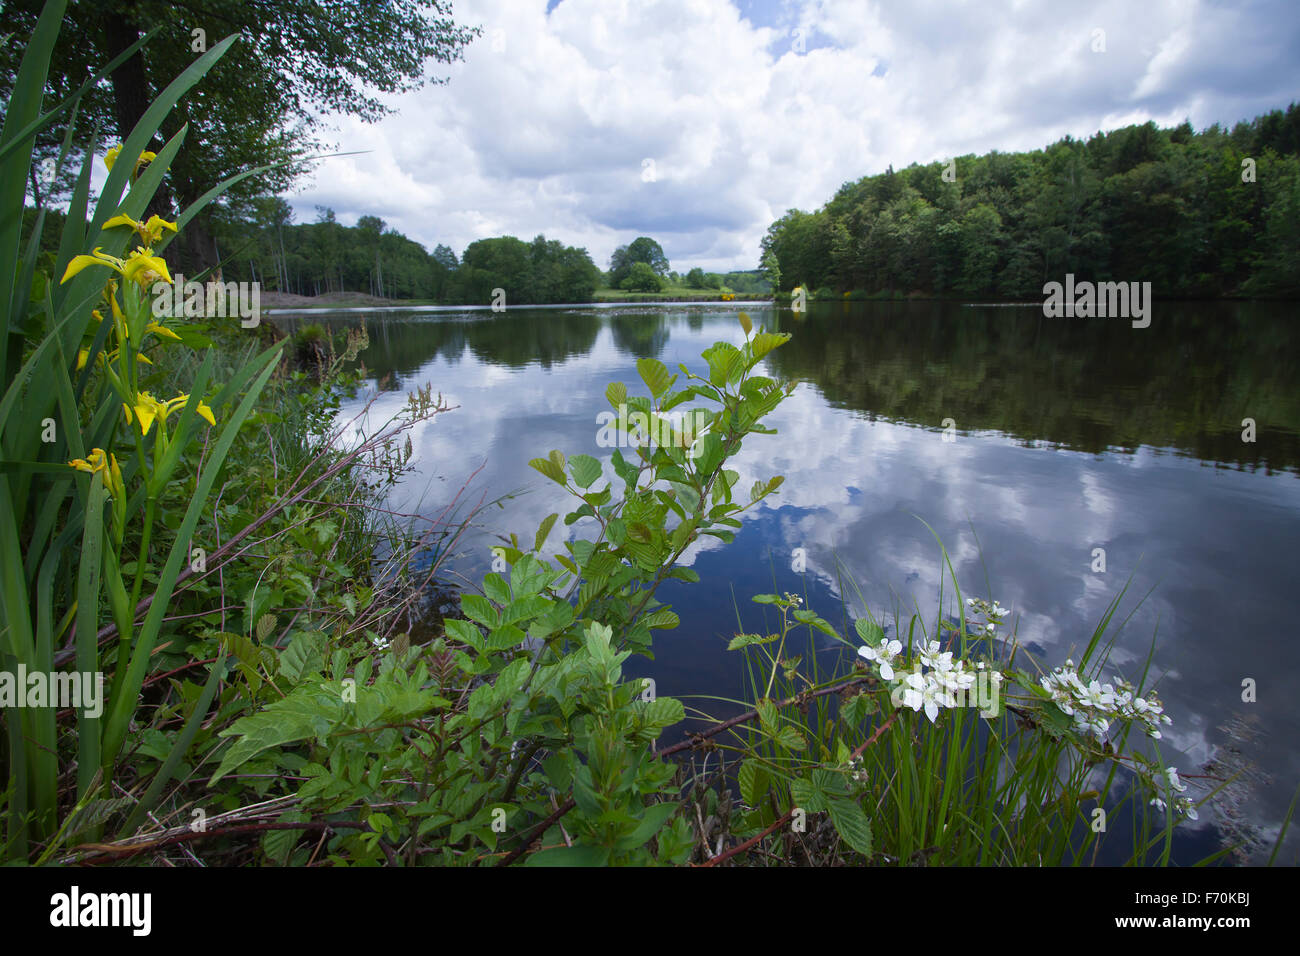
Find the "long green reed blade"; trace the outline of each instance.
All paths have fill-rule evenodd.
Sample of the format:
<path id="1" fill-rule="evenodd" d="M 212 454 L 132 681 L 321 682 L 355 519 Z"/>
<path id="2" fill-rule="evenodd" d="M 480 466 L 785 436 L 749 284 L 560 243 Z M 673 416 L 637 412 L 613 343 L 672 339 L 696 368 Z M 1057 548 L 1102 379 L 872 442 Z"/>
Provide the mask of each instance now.
<path id="1" fill-rule="evenodd" d="M 0 149 L 0 160 L 50 124 L 66 111 L 73 108 L 83 96 L 130 58 L 162 29 L 161 25 L 152 29 L 116 57 L 106 66 L 89 78 L 76 90 L 71 93 L 59 104 L 14 134 L 13 138 L 6 138 Z"/>
<path id="2" fill-rule="evenodd" d="M 188 559 L 190 541 L 212 487 L 239 430 L 252 411 L 254 404 L 275 368 L 274 352 L 263 361 L 256 380 L 225 426 L 204 467 L 168 558 L 159 575 L 155 595 L 147 616 L 137 635 L 122 690 L 111 700 L 103 739 L 102 760 L 107 767 L 115 760 L 125 739 L 127 725 L 136 705 L 137 697 L 181 567 Z"/>
<path id="3" fill-rule="evenodd" d="M 96 472 L 91 478 L 78 571 L 77 592 L 76 643 L 77 651 L 76 668 L 85 680 L 86 675 L 97 675 L 99 670 L 97 632 L 99 613 L 100 581 L 103 562 L 103 515 L 105 495 L 103 472 Z M 83 706 L 78 712 L 78 797 L 84 796 L 100 765 L 100 716 L 91 716 Z"/>
<path id="4" fill-rule="evenodd" d="M 25 129 L 39 114 L 50 63 L 66 6 L 66 0 L 50 0 L 43 8 L 23 56 L 7 105 L 3 128 L 0 132 L 0 145 L 30 143 L 35 133 L 25 134 Z M 0 304 L 12 304 L 17 277 L 16 266 L 21 235 L 22 216 L 32 155 L 30 149 L 15 148 L 0 161 Z M 5 315 L 0 330 L 0 372 L 9 372 L 9 316 Z"/>

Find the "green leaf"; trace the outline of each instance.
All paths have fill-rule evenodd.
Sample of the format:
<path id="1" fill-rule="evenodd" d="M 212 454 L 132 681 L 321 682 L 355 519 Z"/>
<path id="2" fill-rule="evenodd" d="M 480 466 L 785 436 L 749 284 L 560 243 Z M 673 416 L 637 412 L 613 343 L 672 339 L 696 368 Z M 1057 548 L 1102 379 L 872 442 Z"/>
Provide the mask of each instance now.
<path id="1" fill-rule="evenodd" d="M 322 673 L 325 665 L 326 638 L 318 632 L 298 632 L 279 658 L 279 672 L 294 683 L 301 681 L 305 676 Z"/>
<path id="2" fill-rule="evenodd" d="M 809 813 L 821 812 L 827 810 L 827 803 L 825 794 L 817 788 L 813 782 L 804 778 L 795 778 L 790 782 L 791 798 L 795 806 Z"/>
<path id="3" fill-rule="evenodd" d="M 637 363 L 638 372 L 653 396 L 657 398 L 667 392 L 678 376 L 670 374 L 667 368 L 661 361 L 651 358 L 640 358 Z"/>
<path id="4" fill-rule="evenodd" d="M 529 461 L 529 465 L 547 477 L 562 485 L 567 484 L 562 463 L 558 465 L 551 458 L 534 458 Z"/>
<path id="5" fill-rule="evenodd" d="M 775 740 L 784 747 L 793 751 L 802 751 L 806 746 L 805 738 L 794 727 L 787 724 L 781 727 L 775 735 Z"/>
<path id="6" fill-rule="evenodd" d="M 261 712 L 241 718 L 219 734 L 239 738 L 226 753 L 209 782 L 209 787 L 258 753 L 266 749 L 316 737 L 324 737 L 342 719 L 344 707 L 341 688 L 328 685 L 301 685 L 285 697 L 269 704 Z"/>
<path id="7" fill-rule="evenodd" d="M 678 482 L 669 482 L 679 502 L 688 515 L 694 513 L 699 504 L 699 494 L 695 489 L 688 485 Z"/>
<path id="8" fill-rule="evenodd" d="M 672 816 L 679 806 L 675 802 L 654 804 L 646 809 L 644 817 L 632 831 L 616 841 L 614 850 L 624 852 L 640 847 L 653 837 Z"/>
<path id="9" fill-rule="evenodd" d="M 483 580 L 483 587 L 487 598 L 501 605 L 508 605 L 511 600 L 510 589 L 504 578 L 498 573 L 493 572 L 486 574 Z"/>
<path id="10" fill-rule="evenodd" d="M 609 863 L 610 849 L 606 847 L 588 846 L 577 846 L 546 849 L 533 854 L 526 859 L 524 866 L 604 867 Z"/>
<path id="11" fill-rule="evenodd" d="M 768 772 L 757 760 L 751 758 L 743 760 L 738 773 L 738 780 L 742 800 L 751 807 L 757 806 L 769 789 L 770 782 Z"/>
<path id="12" fill-rule="evenodd" d="M 1054 738 L 1059 738 L 1069 733 L 1073 722 L 1055 702 L 1046 701 L 1039 705 L 1039 725 Z"/>
<path id="13" fill-rule="evenodd" d="M 883 642 L 885 638 L 883 630 L 876 624 L 865 618 L 859 618 L 854 621 L 855 629 L 859 637 L 868 645 L 875 646 Z"/>
<path id="14" fill-rule="evenodd" d="M 644 703 L 644 718 L 648 726 L 661 727 L 667 727 L 682 721 L 685 717 L 684 705 L 679 700 L 669 697 L 658 697 L 654 700 Z"/>
<path id="15" fill-rule="evenodd" d="M 443 623 L 446 634 L 454 640 L 461 642 L 481 652 L 484 646 L 484 639 L 482 634 L 476 626 L 469 621 L 453 618 L 446 618 Z"/>
<path id="16" fill-rule="evenodd" d="M 568 462 L 570 471 L 578 488 L 587 489 L 601 476 L 602 470 L 600 462 L 593 457 L 585 454 L 581 454 L 571 457 Z"/>
<path id="17" fill-rule="evenodd" d="M 625 384 L 621 382 L 613 382 L 608 385 L 605 392 L 606 397 L 612 406 L 617 410 L 619 406 L 626 404 L 627 396 L 627 389 Z"/>
<path id="18" fill-rule="evenodd" d="M 788 341 L 790 337 L 790 333 L 780 333 L 760 332 L 753 340 L 751 344 L 754 357 L 756 361 L 761 359 L 774 349 Z"/>
<path id="19" fill-rule="evenodd" d="M 499 620 L 499 614 L 484 596 L 470 593 L 462 595 L 462 608 L 466 617 L 490 627 L 495 627 Z"/>
<path id="20" fill-rule="evenodd" d="M 739 313 L 738 318 L 740 324 L 747 337 L 752 331 L 752 323 L 748 314 L 743 311 Z"/>
<path id="21" fill-rule="evenodd" d="M 740 377 L 742 353 L 735 346 L 725 342 L 718 342 L 702 353 L 709 366 L 709 382 L 720 388 Z"/>
<path id="22" fill-rule="evenodd" d="M 831 799 L 827 808 L 833 824 L 842 838 L 854 851 L 870 857 L 872 850 L 872 832 L 869 819 L 857 801 L 852 799 Z"/>
<path id="23" fill-rule="evenodd" d="M 728 650 L 735 650 L 747 646 L 770 643 L 778 639 L 779 635 L 738 634 L 728 644 Z"/>
<path id="24" fill-rule="evenodd" d="M 672 629 L 678 627 L 680 623 L 679 616 L 669 608 L 664 607 L 642 617 L 641 621 L 646 627 L 656 629 Z"/>
<path id="25" fill-rule="evenodd" d="M 558 517 L 558 513 L 552 513 L 542 520 L 535 538 L 534 551 L 541 551 L 552 528 Z"/>

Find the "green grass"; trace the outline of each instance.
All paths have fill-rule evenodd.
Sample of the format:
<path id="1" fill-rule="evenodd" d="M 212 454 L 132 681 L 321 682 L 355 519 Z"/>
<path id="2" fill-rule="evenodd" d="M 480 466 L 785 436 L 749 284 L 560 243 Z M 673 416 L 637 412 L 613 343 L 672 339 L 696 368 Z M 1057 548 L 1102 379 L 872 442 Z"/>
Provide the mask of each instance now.
<path id="1" fill-rule="evenodd" d="M 600 287 L 595 290 L 594 296 L 596 301 L 620 301 L 624 300 L 637 301 L 661 301 L 667 298 L 700 301 L 718 301 L 726 290 L 699 289 L 678 285 L 666 284 L 658 293 L 647 293 L 631 292 L 610 287 Z M 736 301 L 764 300 L 770 298 L 768 294 L 735 293 Z"/>

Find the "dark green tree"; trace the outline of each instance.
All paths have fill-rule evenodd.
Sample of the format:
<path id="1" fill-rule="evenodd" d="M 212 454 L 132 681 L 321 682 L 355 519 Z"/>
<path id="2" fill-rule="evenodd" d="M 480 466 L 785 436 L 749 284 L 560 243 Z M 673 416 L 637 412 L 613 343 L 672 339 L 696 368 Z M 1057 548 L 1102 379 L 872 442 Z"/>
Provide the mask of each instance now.
<path id="1" fill-rule="evenodd" d="M 612 286 L 621 288 L 623 280 L 630 274 L 632 267 L 635 263 L 646 263 L 659 278 L 667 276 L 669 269 L 669 262 L 659 243 L 649 237 L 639 237 L 627 246 L 620 246 L 611 257 L 610 268 L 610 281 Z"/>
<path id="2" fill-rule="evenodd" d="M 205 50 L 232 33 L 240 38 L 206 77 L 163 121 L 161 133 L 169 139 L 188 123 L 187 138 L 156 201 L 155 211 L 167 213 L 191 203 L 210 187 L 239 171 L 270 163 L 287 164 L 231 187 L 221 204 L 243 218 L 253 197 L 285 191 L 308 167 L 305 157 L 321 148 L 317 137 L 328 114 L 348 114 L 371 123 L 392 111 L 390 95 L 447 81 L 429 75 L 428 62 L 453 63 L 479 31 L 455 24 L 449 0 L 387 0 L 370 3 L 320 3 L 315 0 L 178 0 L 102 0 L 69 5 L 52 62 L 47 90 L 51 104 L 69 94 L 98 69 L 156 26 L 160 33 L 84 100 L 75 143 L 79 150 L 104 148 L 89 139 L 96 123 L 120 139 L 138 123 L 154 96 Z M 222 217 L 219 207 L 197 218 L 182 232 L 183 270 L 190 274 L 219 260 L 210 227 Z M 0 35 L 28 36 L 43 5 L 42 0 L 11 0 L 0 7 Z M 0 51 L 0 96 L 8 98 L 24 44 L 10 41 Z"/>
<path id="3" fill-rule="evenodd" d="M 662 280 L 649 263 L 639 261 L 632 264 L 627 275 L 621 282 L 619 287 L 625 291 L 646 292 L 659 292 L 662 287 Z"/>

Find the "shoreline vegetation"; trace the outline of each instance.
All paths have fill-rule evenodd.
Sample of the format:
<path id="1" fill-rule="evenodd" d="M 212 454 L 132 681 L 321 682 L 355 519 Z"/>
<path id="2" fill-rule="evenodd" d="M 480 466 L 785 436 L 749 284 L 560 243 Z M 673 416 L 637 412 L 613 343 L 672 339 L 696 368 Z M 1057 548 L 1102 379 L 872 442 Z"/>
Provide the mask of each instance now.
<path id="1" fill-rule="evenodd" d="M 573 510 L 509 534 L 501 568 L 462 590 L 451 613 L 428 608 L 459 539 L 490 505 L 467 484 L 434 516 L 389 511 L 385 493 L 408 472 L 416 426 L 455 411 L 430 384 L 417 387 L 387 421 L 368 421 L 378 391 L 347 421 L 338 410 L 365 378 L 366 329 L 301 328 L 294 334 L 153 315 L 149 290 L 171 281 L 171 243 L 229 181 L 183 207 L 173 222 L 148 212 L 170 166 L 195 146 L 182 127 L 148 150 L 176 103 L 237 43 L 236 33 L 190 61 L 117 147 L 76 169 L 68 216 L 35 215 L 24 255 L 19 255 L 26 182 L 41 122 L 74 125 L 76 96 L 42 117 L 43 92 L 64 4 L 48 3 L 27 45 L 0 141 L 0 280 L 14 335 L 0 337 L 0 440 L 7 468 L 0 472 L 0 670 L 104 675 L 102 701 L 4 700 L 0 751 L 0 859 L 15 864 L 324 865 L 1019 865 L 1172 862 L 1176 828 L 1228 782 L 1184 767 L 1159 748 L 1167 716 L 1143 663 L 1122 672 L 1108 662 L 1122 590 L 1074 660 L 1042 661 L 1019 646 L 1011 610 L 965 593 L 938 538 L 935 551 L 947 574 L 936 619 L 894 611 L 891 634 L 858 593 L 817 611 L 797 594 L 752 594 L 729 647 L 748 670 L 748 695 L 738 716 L 718 721 L 623 675 L 625 661 L 683 622 L 655 596 L 665 580 L 699 581 L 680 559 L 703 534 L 730 543 L 746 511 L 779 494 L 784 478 L 770 474 L 744 489 L 730 463 L 748 443 L 776 443 L 764 421 L 795 388 L 757 370 L 792 338 L 738 313 L 741 345 L 718 341 L 701 354 L 696 373 L 642 357 L 634 381 L 606 387 L 624 444 L 606 460 L 542 448 L 527 464 L 571 495 Z M 829 672 L 810 649 L 828 637 L 843 651 Z M 689 720 L 686 740 L 659 749 L 662 732 Z M 91 164 L 104 162 L 102 193 L 90 196 Z M 541 242 L 533 252 L 565 259 L 565 248 Z"/>

